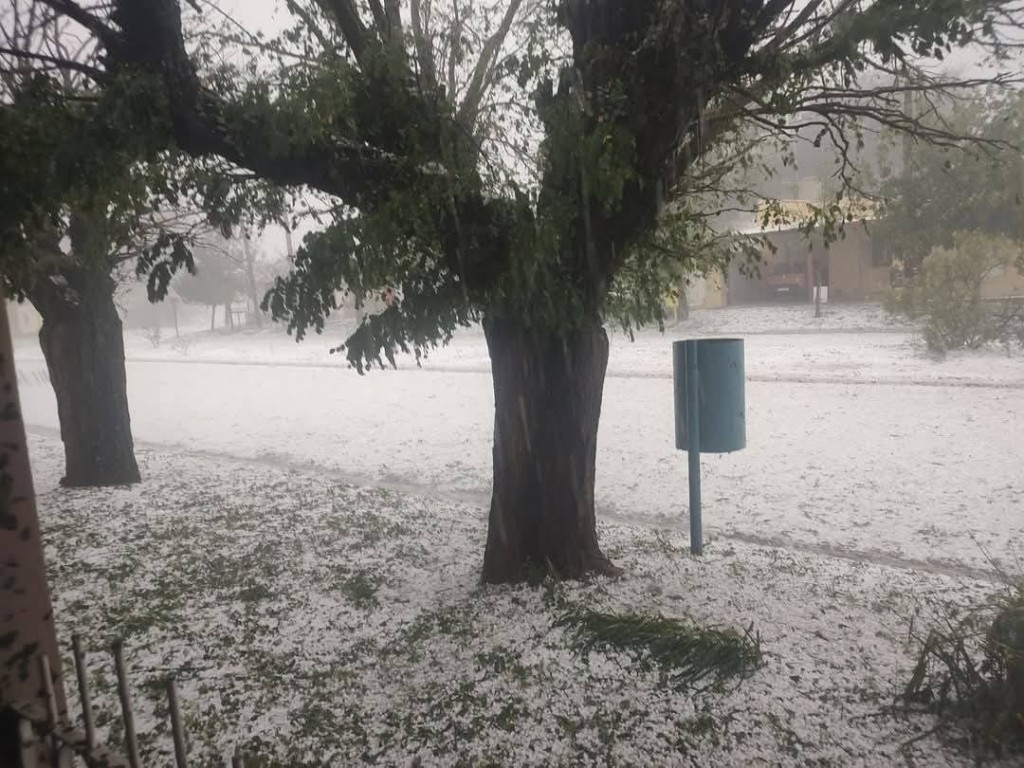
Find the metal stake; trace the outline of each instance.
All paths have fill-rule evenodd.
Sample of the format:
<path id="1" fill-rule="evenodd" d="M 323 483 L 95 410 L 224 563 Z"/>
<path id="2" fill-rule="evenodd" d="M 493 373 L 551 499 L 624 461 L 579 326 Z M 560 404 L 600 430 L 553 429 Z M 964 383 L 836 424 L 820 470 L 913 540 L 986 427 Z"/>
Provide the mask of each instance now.
<path id="1" fill-rule="evenodd" d="M 687 395 L 686 412 L 688 459 L 690 538 L 691 554 L 702 555 L 702 521 L 700 465 L 700 439 L 699 376 L 697 353 L 698 346 L 696 341 L 686 341 L 686 367 Z"/>

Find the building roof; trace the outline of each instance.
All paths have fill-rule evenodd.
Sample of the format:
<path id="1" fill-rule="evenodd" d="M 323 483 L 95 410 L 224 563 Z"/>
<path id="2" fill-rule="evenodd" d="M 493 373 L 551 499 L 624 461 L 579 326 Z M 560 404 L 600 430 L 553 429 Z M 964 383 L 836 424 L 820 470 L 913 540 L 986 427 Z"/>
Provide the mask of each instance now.
<path id="1" fill-rule="evenodd" d="M 761 203 L 756 210 L 750 213 L 748 221 L 732 228 L 734 232 L 745 235 L 789 231 L 797 229 L 813 216 L 815 209 L 820 209 L 821 204 L 808 200 L 791 199 L 793 200 L 778 200 Z M 848 221 L 862 221 L 875 219 L 878 215 L 878 204 L 874 201 L 863 198 L 845 198 L 839 203 L 841 212 L 847 217 Z M 777 206 L 777 212 L 769 213 L 769 205 Z M 770 220 L 765 223 L 766 215 Z"/>

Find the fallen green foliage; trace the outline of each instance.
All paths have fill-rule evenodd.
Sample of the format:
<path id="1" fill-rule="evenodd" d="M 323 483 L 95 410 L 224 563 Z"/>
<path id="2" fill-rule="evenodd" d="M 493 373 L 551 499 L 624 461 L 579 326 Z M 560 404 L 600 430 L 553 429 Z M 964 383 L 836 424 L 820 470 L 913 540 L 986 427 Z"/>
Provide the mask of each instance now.
<path id="1" fill-rule="evenodd" d="M 923 638 L 912 627 L 910 635 L 923 643 L 910 680 L 898 699 L 902 705 L 936 714 L 944 731 L 960 742 L 962 747 L 976 755 L 1024 754 L 1024 582 L 963 613 L 948 608 Z"/>
<path id="2" fill-rule="evenodd" d="M 744 678 L 752 674 L 759 666 L 762 656 L 759 633 L 754 632 L 752 625 L 743 631 L 700 626 L 684 620 L 631 612 L 617 613 L 600 611 L 564 601 L 554 624 L 568 631 L 576 652 L 585 657 L 593 651 L 625 652 L 644 672 L 660 668 L 664 683 L 680 689 L 696 687 L 706 689 L 721 685 L 728 677 Z"/>

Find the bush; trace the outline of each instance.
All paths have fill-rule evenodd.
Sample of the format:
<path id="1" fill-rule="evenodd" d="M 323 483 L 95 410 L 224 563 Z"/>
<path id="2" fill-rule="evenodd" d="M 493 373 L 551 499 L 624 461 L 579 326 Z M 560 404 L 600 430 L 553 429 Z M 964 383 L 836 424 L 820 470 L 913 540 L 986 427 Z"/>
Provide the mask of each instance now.
<path id="1" fill-rule="evenodd" d="M 914 298 L 914 292 L 912 284 L 907 286 L 895 287 L 890 288 L 883 293 L 881 299 L 882 306 L 885 311 L 892 315 L 905 317 L 910 320 L 915 320 L 917 316 Z"/>
<path id="2" fill-rule="evenodd" d="M 1007 342 L 1021 333 L 1024 325 L 1024 310 L 1017 304 L 1006 302 L 1002 304 L 987 302 L 982 299 L 982 287 L 985 280 L 997 270 L 1020 262 L 1022 249 L 1020 244 L 1001 236 L 991 236 L 973 232 L 963 232 L 955 234 L 953 248 L 936 247 L 924 260 L 918 272 L 907 286 L 891 290 L 883 302 L 887 310 L 913 319 L 919 317 L 924 318 L 923 337 L 930 350 L 940 353 L 956 349 L 977 348 L 994 341 Z"/>

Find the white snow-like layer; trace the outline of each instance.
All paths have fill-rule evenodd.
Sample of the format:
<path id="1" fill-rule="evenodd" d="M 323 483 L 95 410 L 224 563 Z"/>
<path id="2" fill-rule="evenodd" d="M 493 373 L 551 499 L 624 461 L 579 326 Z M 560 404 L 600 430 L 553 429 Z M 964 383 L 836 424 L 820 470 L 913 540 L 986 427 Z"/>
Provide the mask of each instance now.
<path id="1" fill-rule="evenodd" d="M 1024 551 L 1024 439 L 1024 385 L 1014 385 L 1024 358 L 982 354 L 935 362 L 917 354 L 903 333 L 757 335 L 748 338 L 747 387 L 748 448 L 735 454 L 704 457 L 704 514 L 707 533 L 830 550 L 851 550 L 876 558 L 905 558 L 939 565 L 1015 568 Z M 487 368 L 458 373 L 430 360 L 423 370 L 375 371 L 364 377 L 347 368 L 132 361 L 127 365 L 133 432 L 141 442 L 320 467 L 346 480 L 463 499 L 484 508 L 490 485 L 493 391 Z M 645 335 L 634 346 L 617 336 L 613 342 L 613 366 L 605 387 L 599 442 L 597 496 L 602 515 L 667 525 L 687 525 L 686 457 L 674 449 L 671 360 L 667 338 Z M 30 424 L 56 430 L 56 408 L 43 363 L 18 355 L 24 411 Z M 482 338 L 468 334 L 451 349 L 487 361 Z M 841 366 L 859 360 L 874 361 L 836 379 Z"/>
<path id="2" fill-rule="evenodd" d="M 611 330 L 610 376 L 672 377 L 671 342 L 681 338 L 728 335 L 745 337 L 747 374 L 752 380 L 833 383 L 911 383 L 1024 388 L 1024 353 L 995 349 L 951 354 L 946 360 L 936 361 L 926 353 L 912 326 L 893 321 L 878 305 L 830 305 L 819 319 L 807 305 L 784 305 L 695 311 L 690 319 L 666 329 L 664 334 L 648 329 L 630 338 Z M 330 350 L 343 342 L 351 328 L 350 322 L 330 324 L 323 336 L 311 335 L 298 344 L 277 325 L 258 331 L 184 333 L 178 341 L 167 330 L 157 348 L 139 330 L 125 333 L 126 356 L 133 361 L 219 362 L 348 368 L 343 354 L 330 354 Z M 481 329 L 461 329 L 448 346 L 431 351 L 421 365 L 428 371 L 489 371 L 489 358 Z M 27 362 L 42 362 L 39 346 L 33 339 L 20 339 L 17 357 Z M 412 356 L 398 356 L 399 369 L 414 369 L 418 366 Z"/>
<path id="3" fill-rule="evenodd" d="M 59 629 L 65 641 L 77 630 L 87 638 L 102 724 L 116 737 L 109 715 L 116 707 L 106 640 L 124 635 L 144 755 L 167 763 L 171 746 L 157 684 L 166 673 L 178 674 L 194 765 L 212 765 L 238 747 L 288 765 L 419 764 L 689 766 L 756 765 L 970 765 L 967 759 L 930 736 L 912 741 L 934 726 L 931 718 L 895 716 L 886 709 L 914 663 L 906 628 L 911 615 L 937 601 L 964 605 L 993 590 L 992 584 L 736 542 L 713 542 L 702 559 L 687 556 L 682 537 L 623 524 L 600 524 L 603 549 L 625 569 L 624 578 L 564 586 L 565 598 L 607 610 L 634 610 L 759 631 L 766 662 L 751 678 L 705 693 L 677 692 L 618 654 L 576 655 L 538 588 L 480 588 L 476 582 L 486 526 L 478 509 L 417 496 L 338 485 L 314 473 L 280 470 L 264 464 L 142 450 L 143 483 L 129 488 L 81 491 L 56 488 L 62 461 L 59 441 L 37 435 L 31 446 Z"/>

